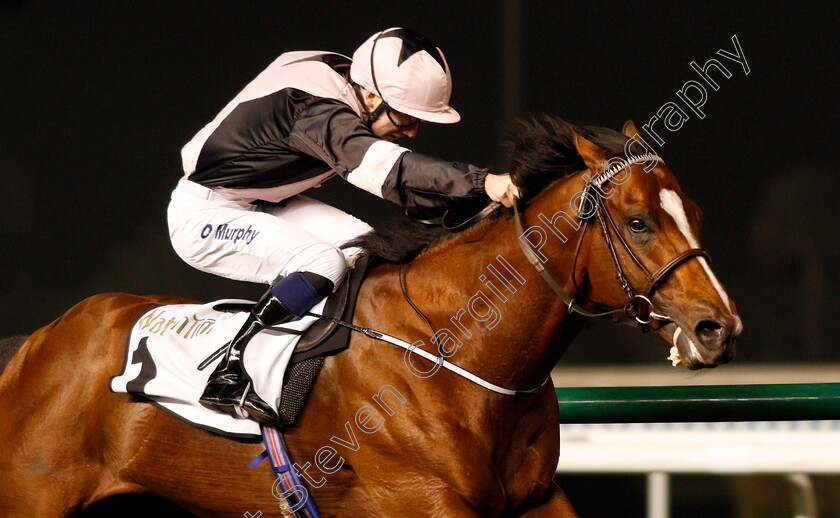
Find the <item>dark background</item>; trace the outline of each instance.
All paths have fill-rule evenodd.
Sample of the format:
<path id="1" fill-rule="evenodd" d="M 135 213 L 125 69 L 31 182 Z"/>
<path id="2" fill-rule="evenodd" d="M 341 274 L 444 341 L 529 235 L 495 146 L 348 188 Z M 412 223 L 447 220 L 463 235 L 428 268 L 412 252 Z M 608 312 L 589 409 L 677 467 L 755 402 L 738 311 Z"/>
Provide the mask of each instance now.
<path id="1" fill-rule="evenodd" d="M 739 343 L 738 362 L 840 359 L 831 339 L 840 329 L 829 304 L 840 278 L 836 169 L 838 45 L 834 24 L 840 12 L 835 3 L 711 4 L 693 8 L 660 3 L 655 8 L 616 2 L 584 6 L 580 3 L 522 2 L 520 39 L 512 29 L 515 12 L 489 2 L 366 3 L 363 9 L 346 3 L 220 2 L 142 3 L 7 1 L 0 12 L 0 182 L 1 334 L 28 333 L 52 320 L 82 298 L 100 292 L 164 293 L 198 298 L 256 297 L 262 287 L 218 279 L 185 266 L 169 246 L 165 217 L 169 194 L 181 174 L 179 148 L 278 54 L 291 49 L 332 50 L 349 54 L 374 31 L 393 25 L 410 26 L 430 36 L 445 52 L 455 77 L 452 102 L 464 119 L 457 125 L 424 125 L 410 147 L 436 156 L 504 169 L 508 162 L 499 142 L 512 114 L 501 115 L 504 105 L 522 117 L 545 111 L 574 123 L 619 128 L 629 118 L 640 127 L 668 101 L 680 104 L 675 92 L 696 75 L 688 64 L 717 58 L 734 74 L 708 93 L 704 120 L 693 115 L 678 132 L 659 131 L 666 143 L 658 148 L 689 196 L 705 209 L 702 241 L 713 257 L 716 272 L 739 307 L 746 329 Z M 659 362 L 667 352 L 659 341 L 599 323 L 572 348 L 566 361 Z M 342 185 L 327 185 L 321 196 L 343 195 L 345 205 L 368 214 L 393 211 L 371 197 L 347 194 Z M 715 54 L 719 48 L 733 52 L 732 34 L 737 35 L 751 72 Z M 513 77 L 510 68 L 520 69 L 520 93 L 502 97 L 502 86 Z M 519 48 L 517 66 L 502 68 L 502 51 Z"/>
<path id="2" fill-rule="evenodd" d="M 258 296 L 262 287 L 218 279 L 185 266 L 169 246 L 165 215 L 170 192 L 181 175 L 179 148 L 275 57 L 286 50 L 334 50 L 348 55 L 373 32 L 395 25 L 409 26 L 429 36 L 444 50 L 455 77 L 452 102 L 464 119 L 455 126 L 421 124 L 419 137 L 407 145 L 418 151 L 504 170 L 508 166 L 500 138 L 512 118 L 546 112 L 575 123 L 619 128 L 629 118 L 641 126 L 668 101 L 680 104 L 675 92 L 696 75 L 688 64 L 718 58 L 734 75 L 710 90 L 703 121 L 693 115 L 678 132 L 659 131 L 666 144 L 656 148 L 678 177 L 685 192 L 706 211 L 701 241 L 713 256 L 713 267 L 738 306 L 745 324 L 736 362 L 838 361 L 840 352 L 833 339 L 840 329 L 832 304 L 840 279 L 840 209 L 837 184 L 838 84 L 837 2 L 775 2 L 771 3 L 705 2 L 692 7 L 661 1 L 640 4 L 624 2 L 288 2 L 70 2 L 22 0 L 0 2 L 0 272 L 0 335 L 27 333 L 49 322 L 84 297 L 104 291 L 175 294 L 200 299 Z M 664 360 L 668 347 L 656 339 L 599 323 L 572 347 L 564 363 L 638 363 Z M 393 208 L 334 184 L 321 188 L 323 198 L 341 196 L 344 206 L 368 215 L 393 213 Z M 715 54 L 719 48 L 733 52 L 732 35 L 737 35 L 752 72 L 745 76 L 740 66 Z"/>

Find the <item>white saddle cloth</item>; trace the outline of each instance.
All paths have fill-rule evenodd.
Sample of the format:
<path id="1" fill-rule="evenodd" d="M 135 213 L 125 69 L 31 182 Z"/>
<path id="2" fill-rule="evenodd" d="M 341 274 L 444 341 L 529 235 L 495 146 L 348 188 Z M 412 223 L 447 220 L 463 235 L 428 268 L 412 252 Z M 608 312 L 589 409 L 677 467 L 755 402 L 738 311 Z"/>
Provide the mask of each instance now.
<path id="1" fill-rule="evenodd" d="M 247 318 L 247 312 L 227 313 L 214 310 L 216 304 L 250 302 L 245 300 L 225 299 L 202 305 L 186 304 L 160 306 L 142 315 L 130 330 L 123 371 L 110 380 L 110 389 L 114 392 L 135 394 L 150 399 L 158 406 L 199 427 L 234 436 L 261 436 L 259 424 L 254 421 L 234 418 L 205 408 L 199 404 L 198 400 L 210 375 L 219 363 L 221 358 L 199 372 L 196 367 L 213 352 L 231 340 Z M 246 348 L 243 360 L 247 372 L 253 381 L 256 394 L 275 408 L 279 406 L 285 371 L 299 337 L 270 327 L 256 334 Z M 279 327 L 303 331 L 316 321 L 316 317 L 305 317 Z M 311 311 L 320 315 L 326 302 L 322 301 Z"/>

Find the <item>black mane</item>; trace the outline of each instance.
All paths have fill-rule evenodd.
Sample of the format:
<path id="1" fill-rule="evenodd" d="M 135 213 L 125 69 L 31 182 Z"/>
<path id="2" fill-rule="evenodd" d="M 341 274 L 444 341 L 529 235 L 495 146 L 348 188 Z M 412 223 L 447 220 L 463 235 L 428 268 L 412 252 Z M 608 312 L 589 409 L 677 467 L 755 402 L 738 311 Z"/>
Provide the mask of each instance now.
<path id="1" fill-rule="evenodd" d="M 606 128 L 589 126 L 575 126 L 557 117 L 543 115 L 529 119 L 517 121 L 515 129 L 508 133 L 508 147 L 512 148 L 509 172 L 515 185 L 519 187 L 522 201 L 526 203 L 545 189 L 550 184 L 569 175 L 586 168 L 574 145 L 574 133 L 578 134 L 610 153 L 619 156 L 625 156 L 624 148 L 628 138 L 620 133 Z M 453 235 L 439 226 L 430 226 L 405 218 L 357 238 L 344 246 L 360 246 L 376 258 L 389 262 L 397 262 L 409 260 L 428 247 Z M 494 217 L 507 212 L 497 210 Z"/>
<path id="2" fill-rule="evenodd" d="M 527 121 L 518 121 L 516 128 L 508 136 L 512 148 L 510 172 L 514 183 L 519 187 L 523 200 L 527 202 L 555 181 L 586 168 L 582 158 L 577 152 L 574 142 L 574 133 L 578 134 L 615 156 L 626 156 L 624 148 L 628 138 L 622 134 L 607 128 L 588 126 L 575 126 L 557 117 L 543 115 Z M 634 148 L 634 152 L 643 153 L 646 151 L 639 151 Z"/>

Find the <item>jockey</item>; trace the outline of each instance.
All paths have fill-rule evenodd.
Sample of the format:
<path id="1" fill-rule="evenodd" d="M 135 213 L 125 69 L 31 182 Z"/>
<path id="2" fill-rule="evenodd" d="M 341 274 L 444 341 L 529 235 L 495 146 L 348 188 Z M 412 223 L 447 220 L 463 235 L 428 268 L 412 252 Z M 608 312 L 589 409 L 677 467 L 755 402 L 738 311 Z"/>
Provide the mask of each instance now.
<path id="1" fill-rule="evenodd" d="M 173 191 L 167 215 L 172 245 L 180 257 L 195 268 L 231 279 L 270 284 L 268 292 L 255 304 L 242 328 L 228 345 L 222 361 L 210 377 L 200 401 L 206 407 L 234 416 L 269 423 L 276 422 L 277 412 L 256 394 L 241 359 L 250 337 L 266 327 L 299 319 L 340 284 L 346 269 L 346 252 L 338 246 L 372 229 L 367 224 L 337 209 L 299 194 L 335 175 L 377 196 L 399 204 L 409 216 L 426 217 L 442 214 L 448 207 L 474 207 L 491 199 L 510 207 L 515 191 L 508 175 L 489 175 L 487 170 L 465 163 L 449 162 L 416 153 L 394 143 L 398 138 L 415 136 L 420 122 L 456 123 L 461 117 L 450 105 L 451 74 L 442 52 L 428 38 L 408 29 L 394 28 L 374 34 L 355 51 L 352 60 L 337 53 L 310 51 L 282 53 L 181 149 L 185 175 Z"/>

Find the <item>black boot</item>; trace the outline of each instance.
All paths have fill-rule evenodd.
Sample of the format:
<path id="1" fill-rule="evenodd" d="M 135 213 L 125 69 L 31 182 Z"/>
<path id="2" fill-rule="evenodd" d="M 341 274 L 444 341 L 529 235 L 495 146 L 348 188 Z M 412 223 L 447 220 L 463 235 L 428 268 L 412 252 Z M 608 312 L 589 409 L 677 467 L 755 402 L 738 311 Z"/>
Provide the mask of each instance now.
<path id="1" fill-rule="evenodd" d="M 269 290 L 255 305 L 242 327 L 229 344 L 224 358 L 210 377 L 199 401 L 204 407 L 238 418 L 251 418 L 264 424 L 276 424 L 278 417 L 275 409 L 259 397 L 254 390 L 252 381 L 243 368 L 242 359 L 246 345 L 255 334 L 266 327 L 291 321 L 297 319 Z"/>

